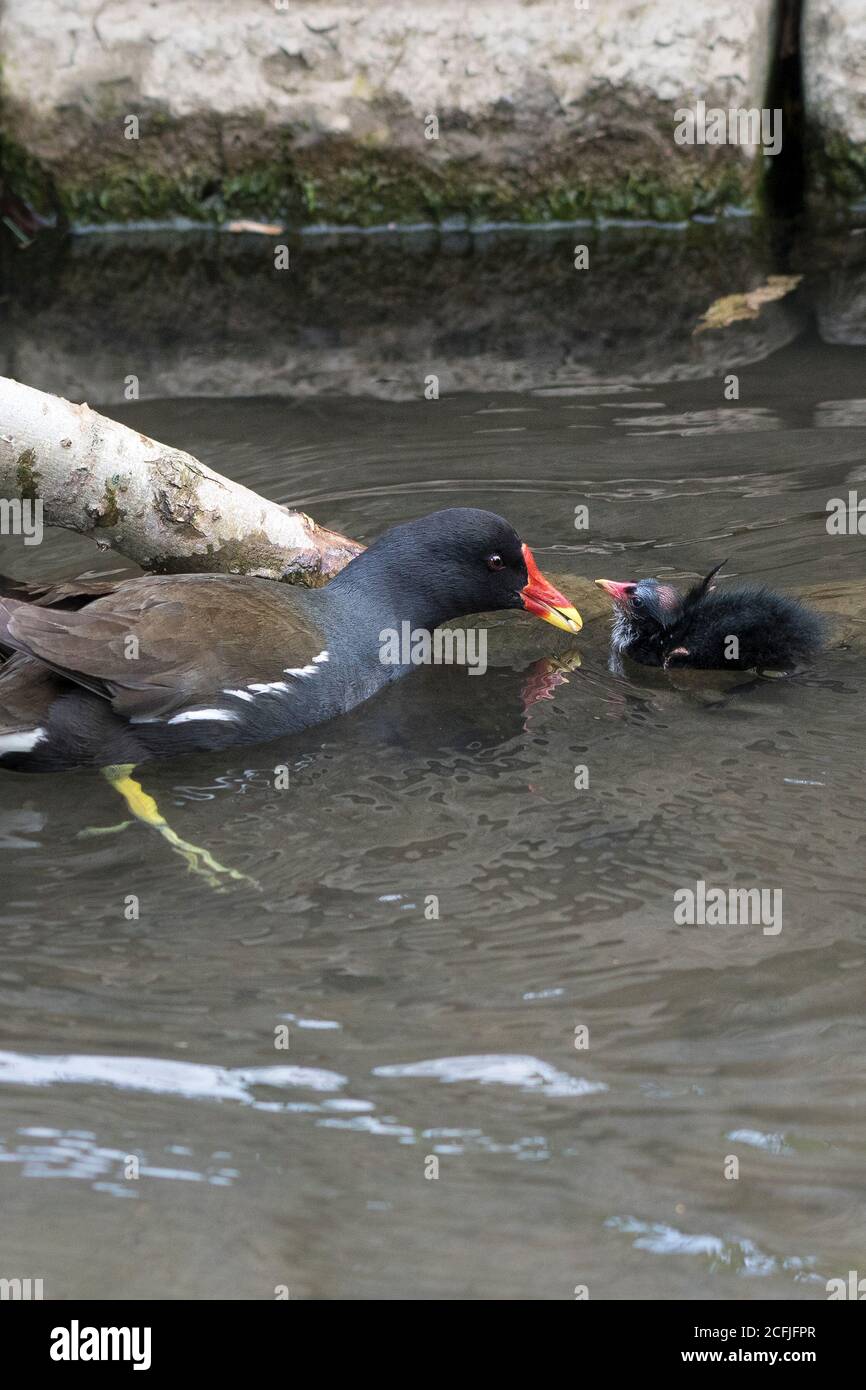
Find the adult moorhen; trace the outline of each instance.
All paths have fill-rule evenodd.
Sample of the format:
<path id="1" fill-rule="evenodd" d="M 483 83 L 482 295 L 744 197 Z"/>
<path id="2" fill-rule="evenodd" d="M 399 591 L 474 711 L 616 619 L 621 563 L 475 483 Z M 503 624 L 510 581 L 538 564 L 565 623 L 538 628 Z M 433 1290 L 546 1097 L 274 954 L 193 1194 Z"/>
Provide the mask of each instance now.
<path id="1" fill-rule="evenodd" d="M 718 591 L 714 582 L 722 564 L 718 565 L 684 595 L 674 585 L 649 578 L 627 584 L 602 579 L 594 581 L 614 600 L 614 619 L 611 642 L 614 653 L 648 665 L 677 668 L 788 671 L 817 654 L 826 639 L 826 624 L 821 616 L 795 599 L 756 584 Z"/>
<path id="2" fill-rule="evenodd" d="M 96 580 L 51 587 L 25 601 L 14 584 L 0 600 L 0 647 L 12 653 L 0 670 L 0 767 L 47 773 L 83 765 L 100 766 L 137 816 L 161 831 L 193 866 L 215 867 L 209 855 L 175 836 L 131 774 L 136 764 L 151 759 L 260 742 L 305 729 L 348 711 L 412 669 L 408 662 L 382 660 L 385 631 L 431 631 L 446 621 L 479 612 L 520 607 L 573 634 L 582 624 L 576 609 L 540 573 L 530 550 L 504 518 L 485 511 L 454 507 L 390 529 L 321 590 L 305 590 L 246 576 L 203 574 Z"/>

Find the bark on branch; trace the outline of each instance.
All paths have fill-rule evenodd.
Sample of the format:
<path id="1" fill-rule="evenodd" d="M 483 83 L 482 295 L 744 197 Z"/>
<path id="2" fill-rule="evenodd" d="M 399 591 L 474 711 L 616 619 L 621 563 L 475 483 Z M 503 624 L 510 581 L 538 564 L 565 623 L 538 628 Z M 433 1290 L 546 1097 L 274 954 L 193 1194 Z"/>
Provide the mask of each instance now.
<path id="1" fill-rule="evenodd" d="M 320 527 L 302 512 L 291 511 L 218 474 L 187 453 L 162 444 L 90 409 L 0 376 L 0 498 L 41 501 L 44 524 L 75 530 L 115 549 L 150 572 L 215 571 L 241 573 L 316 586 L 333 576 L 364 547 L 339 534 Z"/>

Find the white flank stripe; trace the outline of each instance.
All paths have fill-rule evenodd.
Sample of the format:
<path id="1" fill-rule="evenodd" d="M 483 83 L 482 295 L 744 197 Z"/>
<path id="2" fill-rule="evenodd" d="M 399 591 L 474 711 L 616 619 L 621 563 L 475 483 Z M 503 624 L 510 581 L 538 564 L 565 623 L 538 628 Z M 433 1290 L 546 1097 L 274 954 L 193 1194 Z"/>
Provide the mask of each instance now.
<path id="1" fill-rule="evenodd" d="M 238 715 L 232 711 L 216 708 L 185 711 L 171 718 L 167 723 L 174 724 L 195 721 L 237 721 Z"/>
<path id="2" fill-rule="evenodd" d="M 255 695 L 276 692 L 288 693 L 290 688 L 285 681 L 274 681 L 272 682 L 251 683 L 246 689 L 232 688 L 224 688 L 223 693 L 248 702 L 253 700 Z M 329 660 L 329 650 L 324 650 L 313 658 L 311 663 L 299 668 L 284 668 L 284 674 L 298 678 L 309 678 L 317 674 L 319 666 Z M 186 717 L 199 718 L 204 716 L 194 712 Z M 221 714 L 221 718 L 234 718 L 232 714 Z M 176 719 L 168 722 L 180 722 Z"/>
<path id="3" fill-rule="evenodd" d="M 0 758 L 5 754 L 30 751 L 46 738 L 46 730 L 41 727 L 33 730 L 0 735 Z"/>
<path id="4" fill-rule="evenodd" d="M 286 692 L 289 688 L 285 682 L 278 681 L 267 683 L 261 683 L 251 684 L 249 689 L 256 693 L 267 693 L 273 691 L 281 691 Z"/>

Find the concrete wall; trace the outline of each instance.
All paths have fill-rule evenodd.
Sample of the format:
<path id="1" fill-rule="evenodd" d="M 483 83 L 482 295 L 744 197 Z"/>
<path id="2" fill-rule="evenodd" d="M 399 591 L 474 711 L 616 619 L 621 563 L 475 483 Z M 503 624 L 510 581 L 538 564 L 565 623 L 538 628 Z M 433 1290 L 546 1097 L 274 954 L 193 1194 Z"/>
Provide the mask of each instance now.
<path id="1" fill-rule="evenodd" d="M 792 0 L 469 0 L 342 0 L 338 3 L 292 0 L 0 0 L 0 161 L 9 183 L 37 203 L 56 202 L 74 222 L 251 216 L 301 223 L 375 224 L 464 218 L 525 221 L 611 217 L 677 220 L 697 213 L 759 207 L 764 158 L 743 145 L 675 144 L 676 110 L 704 101 L 708 107 L 763 107 L 778 54 L 777 19 L 797 12 Z M 802 46 L 812 206 L 847 205 L 866 194 L 866 0 L 803 0 Z M 140 139 L 125 139 L 130 116 L 138 117 Z"/>
<path id="2" fill-rule="evenodd" d="M 866 0 L 805 0 L 802 36 L 802 54 L 811 201 L 813 208 L 866 201 Z"/>
<path id="3" fill-rule="evenodd" d="M 773 0 L 584 0 L 388 0 L 299 3 L 294 0 L 156 0 L 136 6 L 125 0 L 2 0 L 0 39 L 4 100 L 0 118 L 8 177 L 33 190 L 43 173 L 73 220 L 127 220 L 139 217 L 256 215 L 302 222 L 376 223 L 461 217 L 530 220 L 606 215 L 671 220 L 733 206 L 755 208 L 761 161 L 752 147 L 675 144 L 676 109 L 695 105 L 751 107 L 765 103 L 774 15 Z M 140 139 L 124 139 L 125 117 L 139 117 Z M 438 139 L 427 139 L 432 115 L 439 121 Z"/>

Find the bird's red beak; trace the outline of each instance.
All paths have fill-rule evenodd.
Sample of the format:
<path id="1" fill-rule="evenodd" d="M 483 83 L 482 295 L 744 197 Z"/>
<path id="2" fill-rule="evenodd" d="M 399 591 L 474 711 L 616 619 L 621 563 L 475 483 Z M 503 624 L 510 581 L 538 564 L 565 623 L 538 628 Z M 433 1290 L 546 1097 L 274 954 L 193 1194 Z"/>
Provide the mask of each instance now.
<path id="1" fill-rule="evenodd" d="M 542 575 L 528 546 L 524 543 L 521 548 L 528 575 L 528 581 L 521 591 L 523 605 L 525 609 L 564 631 L 576 633 L 582 629 L 582 621 L 577 611 L 561 593 Z"/>
<path id="2" fill-rule="evenodd" d="M 625 582 L 621 583 L 604 579 L 596 579 L 595 584 L 609 594 L 616 603 L 625 603 L 634 592 L 637 586 L 632 582 Z"/>

